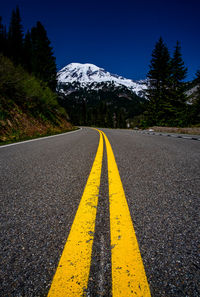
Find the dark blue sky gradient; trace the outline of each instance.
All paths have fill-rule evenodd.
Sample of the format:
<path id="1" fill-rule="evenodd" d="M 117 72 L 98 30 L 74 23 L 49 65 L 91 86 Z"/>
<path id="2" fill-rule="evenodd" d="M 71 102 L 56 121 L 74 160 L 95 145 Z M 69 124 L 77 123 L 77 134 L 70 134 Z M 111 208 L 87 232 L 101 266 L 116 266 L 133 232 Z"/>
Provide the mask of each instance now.
<path id="1" fill-rule="evenodd" d="M 195 73 L 200 67 L 200 0 L 146 0 L 140 1 L 130 0 L 103 0 L 99 1 L 79 0 L 56 1 L 20 0 L 16 1 L 12 0 L 1 1 L 0 15 L 3 17 L 3 24 L 9 25 L 12 9 L 19 5 L 23 26 L 25 32 L 33 26 L 39 20 L 44 26 L 46 30 L 53 47 L 58 69 L 60 69 L 71 62 L 92 63 L 109 71 L 131 79 L 144 79 L 149 69 L 149 65 L 152 51 L 158 38 L 162 36 L 171 53 L 178 39 L 181 43 L 183 58 L 188 69 L 187 81 L 195 78 Z"/>

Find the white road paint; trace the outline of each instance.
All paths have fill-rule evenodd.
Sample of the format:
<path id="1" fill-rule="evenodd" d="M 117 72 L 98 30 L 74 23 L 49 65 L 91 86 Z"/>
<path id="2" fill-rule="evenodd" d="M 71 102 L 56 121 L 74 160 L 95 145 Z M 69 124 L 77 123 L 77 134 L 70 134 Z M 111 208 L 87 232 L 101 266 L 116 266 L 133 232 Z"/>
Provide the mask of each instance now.
<path id="1" fill-rule="evenodd" d="M 32 142 L 35 141 L 42 140 L 55 137 L 59 136 L 66 135 L 77 132 L 83 129 L 81 128 L 78 129 L 78 130 L 67 132 L 59 134 L 49 136 L 37 138 L 29 140 L 18 142 L 5 145 L 0 146 L 0 149 L 3 148 L 7 147 L 21 144 L 26 143 Z"/>

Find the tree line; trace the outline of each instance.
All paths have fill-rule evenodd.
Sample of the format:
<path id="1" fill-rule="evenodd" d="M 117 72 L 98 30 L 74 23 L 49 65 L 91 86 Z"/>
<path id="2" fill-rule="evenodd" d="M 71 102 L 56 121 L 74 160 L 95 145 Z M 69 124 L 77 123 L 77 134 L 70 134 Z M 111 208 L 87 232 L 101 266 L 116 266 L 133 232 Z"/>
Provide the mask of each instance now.
<path id="1" fill-rule="evenodd" d="M 7 31 L 6 27 L 2 22 L 2 17 L 0 17 L 0 53 L 9 58 L 13 62 L 15 66 L 21 65 L 27 72 L 33 75 L 37 78 L 46 83 L 49 88 L 54 91 L 56 90 L 57 82 L 56 78 L 57 74 L 57 69 L 55 59 L 52 48 L 45 29 L 43 25 L 38 21 L 34 27 L 33 27 L 24 34 L 19 9 L 17 6 L 12 12 L 10 23 L 8 31 Z"/>
<path id="2" fill-rule="evenodd" d="M 68 112 L 70 118 L 73 124 L 78 125 L 82 125 L 102 127 L 111 128 L 126 128 L 128 123 L 127 119 L 131 119 L 135 116 L 141 114 L 144 110 L 144 105 L 145 99 L 140 98 L 125 87 L 121 86 L 118 87 L 111 83 L 105 83 L 103 82 L 98 84 L 98 88 L 94 89 L 90 89 L 79 87 L 74 84 L 73 86 L 74 90 L 73 92 L 68 92 L 71 87 L 70 85 L 68 86 L 60 84 L 58 86 L 58 92 L 60 87 L 64 92 L 69 93 L 65 96 L 62 91 L 59 96 L 59 101 L 60 105 L 64 107 Z"/>
<path id="3" fill-rule="evenodd" d="M 193 103 L 189 105 L 187 94 L 186 96 L 187 85 L 184 81 L 187 74 L 187 69 L 182 58 L 180 43 L 177 41 L 172 57 L 171 58 L 168 48 L 161 37 L 156 44 L 152 54 L 152 58 L 150 64 L 150 68 L 147 77 L 149 78 L 147 94 L 148 101 L 146 106 L 145 119 L 145 125 L 148 126 L 156 125 L 163 126 L 187 126 L 193 124 L 198 124 L 200 121 L 200 99 L 199 88 Z M 200 77 L 200 70 L 197 73 L 196 83 L 199 83 Z"/>

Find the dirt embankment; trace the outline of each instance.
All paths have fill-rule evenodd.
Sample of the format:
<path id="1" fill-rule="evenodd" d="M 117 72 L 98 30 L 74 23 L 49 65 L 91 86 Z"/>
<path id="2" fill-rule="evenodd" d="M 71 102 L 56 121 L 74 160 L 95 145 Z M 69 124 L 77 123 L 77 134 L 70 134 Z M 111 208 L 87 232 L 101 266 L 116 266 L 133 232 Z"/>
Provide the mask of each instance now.
<path id="1" fill-rule="evenodd" d="M 16 110 L 10 112 L 9 119 L 0 120 L 0 144 L 24 140 L 33 138 L 60 133 L 69 131 L 75 129 L 66 119 L 57 116 L 53 122 L 48 121 L 41 118 L 36 118 L 21 111 L 16 112 Z"/>

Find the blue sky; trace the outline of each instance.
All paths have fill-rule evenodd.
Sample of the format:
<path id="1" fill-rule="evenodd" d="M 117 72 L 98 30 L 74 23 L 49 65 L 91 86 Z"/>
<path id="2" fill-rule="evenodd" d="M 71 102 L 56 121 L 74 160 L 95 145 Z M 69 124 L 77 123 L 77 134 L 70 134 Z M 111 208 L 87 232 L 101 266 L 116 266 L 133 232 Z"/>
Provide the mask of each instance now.
<path id="1" fill-rule="evenodd" d="M 188 70 L 187 80 L 194 79 L 196 70 L 200 68 L 200 19 L 199 15 L 200 7 L 200 0 L 142 0 L 144 1 L 136 0 L 109 0 L 93 1 L 89 0 L 43 1 L 22 0 L 14 1 L 7 0 L 1 2 L 0 14 L 3 18 L 3 24 L 9 25 L 12 9 L 19 5 L 23 26 L 25 32 L 33 26 L 39 19 L 47 31 L 48 36 L 52 44 L 56 58 L 57 65 L 59 69 L 72 62 L 87 63 L 92 63 L 109 71 L 132 79 L 144 79 L 149 69 L 149 65 L 152 51 L 158 38 L 162 36 L 170 51 L 172 53 L 177 40 L 181 43 L 183 58 Z"/>

